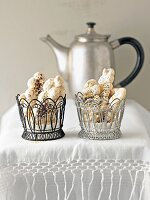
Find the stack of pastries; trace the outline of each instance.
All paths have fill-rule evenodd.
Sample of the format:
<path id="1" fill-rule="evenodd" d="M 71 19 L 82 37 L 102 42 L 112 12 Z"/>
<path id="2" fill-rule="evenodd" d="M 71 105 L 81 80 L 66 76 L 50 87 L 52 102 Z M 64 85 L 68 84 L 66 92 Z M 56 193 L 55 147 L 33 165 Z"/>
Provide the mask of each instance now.
<path id="1" fill-rule="evenodd" d="M 55 101 L 57 100 L 59 96 L 65 97 L 65 92 L 64 81 L 62 77 L 58 75 L 54 78 L 50 78 L 46 80 L 45 76 L 43 73 L 37 72 L 33 75 L 34 76 L 30 78 L 27 83 L 28 88 L 24 93 L 20 95 L 20 99 L 24 99 L 28 101 L 29 102 L 34 99 L 38 99 L 40 101 L 44 101 L 44 99 L 49 98 L 50 98 Z"/>
<path id="2" fill-rule="evenodd" d="M 84 102 L 91 102 L 88 100 L 91 100 L 95 102 L 99 105 L 99 109 L 104 111 L 111 107 L 112 112 L 115 113 L 117 110 L 120 104 L 120 102 L 126 98 L 126 89 L 124 88 L 114 88 L 113 84 L 114 82 L 115 77 L 115 73 L 113 69 L 111 68 L 104 68 L 100 77 L 98 81 L 94 80 L 96 79 L 91 79 L 86 82 L 83 88 L 83 92 L 82 90 Z M 91 110 L 89 114 L 90 118 L 92 119 L 93 114 Z M 111 116 L 107 116 L 107 121 L 111 121 Z M 98 123 L 99 121 L 99 115 L 97 115 L 96 120 Z M 112 114 L 113 113 L 109 114 L 112 115 Z"/>
<path id="3" fill-rule="evenodd" d="M 40 116 L 42 121 L 44 124 L 46 120 L 48 124 L 52 121 L 51 120 L 54 122 L 56 121 L 55 110 L 52 115 L 52 111 L 48 108 L 58 100 L 60 96 L 65 97 L 65 92 L 64 79 L 60 76 L 58 75 L 54 78 L 50 78 L 46 80 L 45 76 L 43 73 L 37 72 L 27 81 L 27 90 L 19 96 L 20 103 L 23 104 L 27 101 L 30 106 L 27 107 L 29 108 L 24 108 L 24 112 L 25 116 L 27 116 L 29 120 L 33 121 L 32 113 L 34 113 L 35 121 L 37 125 Z M 44 116 L 45 112 L 47 116 L 47 117 Z M 39 101 L 42 104 L 38 104 Z M 39 106 L 38 108 L 37 103 Z"/>

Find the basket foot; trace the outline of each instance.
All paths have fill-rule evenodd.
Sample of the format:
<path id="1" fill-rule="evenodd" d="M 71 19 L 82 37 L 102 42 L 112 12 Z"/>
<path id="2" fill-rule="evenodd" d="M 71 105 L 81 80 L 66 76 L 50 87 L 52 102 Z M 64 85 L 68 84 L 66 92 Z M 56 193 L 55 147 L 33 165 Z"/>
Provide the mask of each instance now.
<path id="1" fill-rule="evenodd" d="M 44 133 L 40 132 L 36 133 L 38 132 L 33 133 L 35 132 L 24 131 L 22 135 L 22 138 L 26 140 L 35 141 L 43 141 L 54 140 L 59 139 L 65 136 L 65 134 L 63 130 L 61 129 L 59 129 L 59 130 L 51 132 L 42 132 Z"/>
<path id="2" fill-rule="evenodd" d="M 109 131 L 104 131 L 97 133 L 91 132 L 87 132 L 83 130 L 82 130 L 78 133 L 79 137 L 84 139 L 99 140 L 111 140 L 120 138 L 122 135 L 122 133 L 120 129 L 114 129 L 116 130 L 112 130 L 108 132 Z"/>

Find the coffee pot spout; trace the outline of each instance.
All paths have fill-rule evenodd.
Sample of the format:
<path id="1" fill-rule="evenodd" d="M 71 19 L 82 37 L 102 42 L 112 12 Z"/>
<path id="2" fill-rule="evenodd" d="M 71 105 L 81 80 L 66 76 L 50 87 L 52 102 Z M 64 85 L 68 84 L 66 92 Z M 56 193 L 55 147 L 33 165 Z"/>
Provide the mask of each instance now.
<path id="1" fill-rule="evenodd" d="M 48 45 L 53 51 L 56 57 L 57 62 L 58 66 L 58 70 L 61 75 L 62 75 L 65 80 L 68 80 L 68 69 L 67 65 L 68 61 L 68 56 L 69 48 L 62 45 L 57 42 L 49 35 L 48 35 L 45 37 L 39 38 Z"/>

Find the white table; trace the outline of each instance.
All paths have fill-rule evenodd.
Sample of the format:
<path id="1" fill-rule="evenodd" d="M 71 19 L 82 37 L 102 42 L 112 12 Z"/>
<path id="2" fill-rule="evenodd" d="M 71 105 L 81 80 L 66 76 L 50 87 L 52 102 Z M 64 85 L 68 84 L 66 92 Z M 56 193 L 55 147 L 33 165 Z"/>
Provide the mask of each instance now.
<path id="1" fill-rule="evenodd" d="M 4 175 L 0 187 L 2 195 L 0 199 L 4 199 L 5 193 L 13 190 L 3 185 L 8 181 L 5 180 L 15 180 L 14 182 L 13 192 L 16 196 L 8 198 L 16 200 L 20 198 L 46 200 L 51 196 L 52 199 L 91 199 L 91 200 L 98 199 L 110 199 L 114 200 L 119 199 L 145 199 L 150 198 L 150 176 L 149 172 L 150 150 L 150 113 L 141 106 L 131 99 L 127 101 L 121 128 L 123 135 L 120 139 L 108 141 L 95 141 L 80 139 L 77 135 L 80 129 L 75 106 L 73 100 L 68 100 L 66 108 L 64 125 L 63 129 L 66 134 L 64 138 L 58 140 L 42 142 L 33 142 L 24 140 L 20 137 L 23 131 L 20 121 L 17 106 L 12 107 L 3 117 L 2 120 L 0 138 L 0 163 L 2 166 L 1 171 L 5 170 L 9 176 Z M 26 195 L 22 197 L 15 193 L 15 188 L 18 183 L 16 180 L 23 181 L 23 179 L 16 179 L 22 174 L 25 178 L 25 183 L 18 186 L 27 185 L 26 190 L 22 188 Z M 33 184 L 33 180 L 28 180 L 31 178 L 31 174 L 34 178 L 39 176 L 39 181 Z M 47 179 L 45 175 L 52 172 L 54 179 L 51 176 Z M 17 168 L 12 165 L 17 163 L 18 170 L 16 174 L 15 170 Z M 29 179 L 25 174 L 31 172 Z M 45 173 L 40 171 L 40 168 L 45 169 Z M 53 190 L 48 187 L 51 182 Z M 4 168 L 4 165 L 9 165 L 9 168 Z M 49 185 L 46 180 L 51 180 Z M 68 176 L 67 180 L 67 173 L 72 173 Z M 46 163 L 42 167 L 41 167 L 42 163 Z M 24 172 L 19 171 L 23 168 Z M 67 184 L 72 185 L 70 188 Z M 39 190 L 38 187 L 43 189 Z"/>

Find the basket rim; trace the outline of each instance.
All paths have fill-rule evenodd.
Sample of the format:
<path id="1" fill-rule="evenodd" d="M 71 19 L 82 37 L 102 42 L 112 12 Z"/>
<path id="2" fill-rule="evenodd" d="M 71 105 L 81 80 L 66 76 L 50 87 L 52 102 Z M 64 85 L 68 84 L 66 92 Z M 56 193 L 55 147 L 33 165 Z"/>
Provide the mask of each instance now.
<path id="1" fill-rule="evenodd" d="M 37 99 L 36 98 L 32 99 L 29 101 L 27 99 L 23 98 L 19 99 L 20 94 L 17 94 L 16 96 L 16 100 L 20 102 L 22 101 L 20 100 L 23 100 L 27 102 L 29 104 L 30 104 L 34 101 L 36 101 L 43 104 L 45 101 L 50 100 L 54 103 L 57 103 L 59 99 L 61 99 L 65 100 L 66 98 L 66 93 L 63 98 L 63 96 L 59 96 L 56 100 L 51 99 L 53 98 L 48 97 L 46 98 L 42 101 L 40 101 Z"/>
<path id="2" fill-rule="evenodd" d="M 97 102 L 92 98 L 91 98 L 84 100 L 83 97 L 83 93 L 79 92 L 76 94 L 75 95 L 75 99 L 76 107 L 79 108 L 85 109 L 88 110 L 88 108 L 90 109 L 92 108 L 93 110 L 94 106 L 101 106 L 99 105 L 101 104 Z M 117 102 L 115 104 L 116 99 L 118 101 L 120 105 L 118 107 L 116 110 L 117 113 L 121 108 L 121 107 L 125 105 L 126 99 L 126 98 L 122 100 L 118 99 L 120 98 L 115 98 L 112 102 L 107 105 L 107 108 L 101 108 L 99 107 L 99 111 L 102 112 L 111 111 L 113 107 Z M 91 99 L 91 104 L 89 101 L 90 107 L 88 104 L 88 102 L 86 102 L 87 100 L 90 101 Z M 81 97 L 77 96 L 80 95 L 81 95 Z"/>

